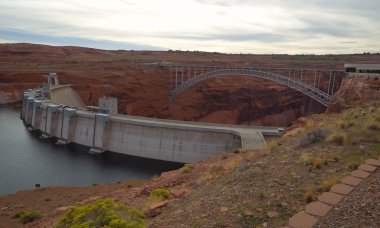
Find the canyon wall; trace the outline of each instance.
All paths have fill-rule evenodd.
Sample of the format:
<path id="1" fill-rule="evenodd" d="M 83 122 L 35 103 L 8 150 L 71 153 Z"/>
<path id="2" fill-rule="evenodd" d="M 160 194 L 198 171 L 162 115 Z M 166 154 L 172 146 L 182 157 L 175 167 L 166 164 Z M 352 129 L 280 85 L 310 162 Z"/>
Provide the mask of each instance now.
<path id="1" fill-rule="evenodd" d="M 367 104 L 374 101 L 380 100 L 380 80 L 372 78 L 362 78 L 356 77 L 354 78 L 346 78 L 342 81 L 341 86 L 339 90 L 333 97 L 331 103 L 328 108 L 327 112 L 331 113 L 335 112 L 339 112 L 342 110 L 352 107 L 360 105 Z"/>
<path id="2" fill-rule="evenodd" d="M 119 112 L 123 114 L 181 120 L 187 120 L 235 124 L 254 124 L 274 126 L 285 126 L 300 116 L 326 111 L 323 106 L 297 91 L 269 81 L 239 76 L 229 76 L 211 79 L 207 80 L 188 89 L 177 98 L 175 103 L 169 99 L 171 84 L 170 75 L 159 67 L 140 64 L 138 63 L 156 62 L 200 64 L 224 64 L 242 66 L 280 67 L 310 69 L 322 69 L 330 68 L 342 70 L 344 62 L 380 62 L 380 55 L 370 55 L 293 56 L 285 55 L 232 55 L 216 53 L 169 51 L 108 51 L 85 48 L 71 47 L 55 47 L 43 45 L 21 44 L 0 44 L 0 87 L 3 103 L 21 100 L 21 94 L 26 88 L 35 87 L 42 84 L 47 79 L 42 76 L 52 72 L 58 73 L 61 84 L 71 84 L 78 93 L 86 105 L 97 105 L 99 96 L 114 96 L 118 98 Z"/>

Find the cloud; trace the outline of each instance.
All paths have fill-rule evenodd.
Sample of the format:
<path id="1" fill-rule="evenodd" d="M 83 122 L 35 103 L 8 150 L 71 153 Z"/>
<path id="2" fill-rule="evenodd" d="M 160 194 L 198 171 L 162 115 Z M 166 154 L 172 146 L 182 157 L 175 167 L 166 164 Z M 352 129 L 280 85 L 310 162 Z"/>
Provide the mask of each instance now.
<path id="1" fill-rule="evenodd" d="M 14 41 L 45 43 L 64 45 L 85 45 L 99 48 L 116 49 L 119 44 L 122 49 L 159 48 L 227 52 L 231 53 L 249 52 L 274 53 L 284 53 L 305 52 L 326 53 L 332 50 L 340 50 L 347 52 L 380 51 L 380 1 L 376 0 L 359 1 L 355 0 L 316 0 L 312 1 L 298 0 L 231 0 L 227 1 L 219 0 L 164 0 L 160 1 L 150 0 L 133 1 L 129 0 L 83 0 L 79 1 L 69 0 L 14 0 L 10 1 L 0 0 L 0 29 L 0 39 Z"/>
<path id="2" fill-rule="evenodd" d="M 8 30 L 0 28 L 0 40 L 11 42 L 29 42 L 43 44 L 50 44 L 62 46 L 70 46 L 93 47 L 109 50 L 117 50 L 121 49 L 128 50 L 168 50 L 166 49 L 154 46 L 137 44 L 125 42 L 121 42 L 106 40 L 89 39 L 74 37 L 57 36 L 41 34 L 22 31 Z"/>
<path id="3" fill-rule="evenodd" d="M 164 37 L 173 39 L 177 38 L 187 40 L 213 41 L 217 40 L 224 41 L 236 42 L 249 41 L 255 41 L 267 43 L 268 42 L 272 42 L 283 41 L 287 38 L 284 36 L 279 34 L 265 33 L 247 33 L 241 32 L 243 33 L 230 32 L 232 33 L 223 33 L 204 36 L 187 35 L 175 36 L 164 36 Z"/>

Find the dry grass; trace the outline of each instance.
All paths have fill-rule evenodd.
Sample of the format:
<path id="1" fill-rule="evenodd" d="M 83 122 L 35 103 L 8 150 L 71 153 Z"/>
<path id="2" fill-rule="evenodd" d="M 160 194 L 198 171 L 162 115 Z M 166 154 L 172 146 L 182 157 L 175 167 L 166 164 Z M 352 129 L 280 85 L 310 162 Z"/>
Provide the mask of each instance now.
<path id="1" fill-rule="evenodd" d="M 339 120 L 336 125 L 341 129 L 346 129 L 351 127 L 355 125 L 354 121 L 350 120 Z"/>
<path id="2" fill-rule="evenodd" d="M 312 153 L 305 153 L 301 154 L 301 161 L 306 165 L 312 165 L 314 162 L 314 158 Z"/>
<path id="3" fill-rule="evenodd" d="M 235 158 L 228 162 L 223 166 L 224 170 L 229 171 L 236 169 L 237 167 L 243 163 L 244 163 L 245 159 L 241 157 L 236 157 L 238 158 Z"/>
<path id="4" fill-rule="evenodd" d="M 326 141 L 331 143 L 335 143 L 339 145 L 343 145 L 347 138 L 346 134 L 342 132 L 335 132 L 331 133 L 327 138 Z"/>
<path id="5" fill-rule="evenodd" d="M 241 152 L 241 148 L 237 148 L 232 152 L 236 154 L 237 154 Z"/>
<path id="6" fill-rule="evenodd" d="M 262 151 L 266 153 L 270 153 L 271 152 L 281 144 L 279 143 L 281 139 L 282 138 L 273 138 L 275 139 L 271 139 L 267 141 L 265 145 L 261 148 L 259 149 Z"/>
<path id="7" fill-rule="evenodd" d="M 185 164 L 181 169 L 182 173 L 189 173 L 193 168 L 194 167 L 190 164 Z"/>
<path id="8" fill-rule="evenodd" d="M 307 120 L 305 127 L 306 130 L 307 128 L 307 130 L 312 128 L 316 125 L 315 124 L 313 120 Z"/>
<path id="9" fill-rule="evenodd" d="M 353 151 L 353 152 L 348 154 L 344 156 L 343 161 L 344 164 L 349 168 L 354 170 L 355 169 L 364 162 L 365 158 L 365 155 L 363 154 L 358 150 L 357 151 Z"/>
<path id="10" fill-rule="evenodd" d="M 373 131 L 379 131 L 380 129 L 380 122 L 375 120 L 376 119 L 369 119 L 366 123 L 366 128 Z"/>
<path id="11" fill-rule="evenodd" d="M 320 187 L 321 190 L 324 191 L 329 191 L 331 187 L 339 182 L 340 178 L 338 176 L 334 175 L 332 176 L 327 179 L 323 181 Z"/>
<path id="12" fill-rule="evenodd" d="M 220 176 L 224 173 L 224 168 L 221 166 L 216 166 L 218 167 L 214 167 L 211 171 L 207 172 L 204 173 L 200 179 L 208 181 L 208 180 L 212 180 L 215 179 Z"/>
<path id="13" fill-rule="evenodd" d="M 316 194 L 316 190 L 314 186 L 310 187 L 306 190 L 305 195 L 305 201 L 308 203 L 314 201 Z"/>
<path id="14" fill-rule="evenodd" d="M 323 161 L 321 158 L 316 158 L 314 161 L 314 165 L 317 169 L 321 169 Z"/>

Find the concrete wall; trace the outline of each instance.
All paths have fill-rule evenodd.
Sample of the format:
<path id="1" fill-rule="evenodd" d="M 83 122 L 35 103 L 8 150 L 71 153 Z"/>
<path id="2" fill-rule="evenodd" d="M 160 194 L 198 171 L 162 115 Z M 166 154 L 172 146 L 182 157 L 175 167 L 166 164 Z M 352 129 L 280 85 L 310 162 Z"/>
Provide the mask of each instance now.
<path id="1" fill-rule="evenodd" d="M 241 138 L 238 133 L 230 130 L 201 128 L 198 126 L 177 126 L 173 124 L 157 121 L 153 123 L 145 121 L 141 119 L 132 119 L 125 116 L 109 116 L 111 115 L 72 109 L 54 104 L 44 103 L 25 96 L 24 98 L 22 116 L 26 124 L 36 130 L 38 129 L 42 131 L 46 137 L 55 137 L 65 142 L 72 142 L 87 146 L 97 151 L 109 151 L 136 156 L 176 162 L 192 163 L 213 155 L 242 147 Z"/>

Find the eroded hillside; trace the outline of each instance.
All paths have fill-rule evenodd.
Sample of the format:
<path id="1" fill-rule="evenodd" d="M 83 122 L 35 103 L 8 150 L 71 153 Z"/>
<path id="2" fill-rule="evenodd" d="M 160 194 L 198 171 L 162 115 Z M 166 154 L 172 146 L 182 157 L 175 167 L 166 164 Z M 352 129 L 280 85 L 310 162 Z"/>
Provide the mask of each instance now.
<path id="1" fill-rule="evenodd" d="M 380 158 L 380 103 L 378 101 L 368 105 L 349 109 L 340 114 L 321 114 L 299 119 L 292 124 L 283 137 L 269 142 L 267 146 L 259 150 L 238 150 L 227 152 L 192 165 L 186 165 L 181 169 L 165 173 L 149 181 L 140 182 L 132 181 L 85 187 L 49 187 L 38 190 L 21 191 L 13 195 L 0 197 L 1 215 L 1 224 L 5 227 L 22 226 L 21 219 L 13 217 L 22 211 L 37 212 L 42 218 L 30 223 L 30 227 L 53 227 L 70 208 L 81 206 L 103 199 L 110 199 L 136 209 L 144 213 L 146 225 L 152 227 L 278 227 L 286 225 L 290 217 L 303 209 L 307 203 L 316 200 L 318 196 L 327 191 L 344 176 L 349 173 L 369 158 Z M 151 192 L 157 192 L 157 197 Z"/>

